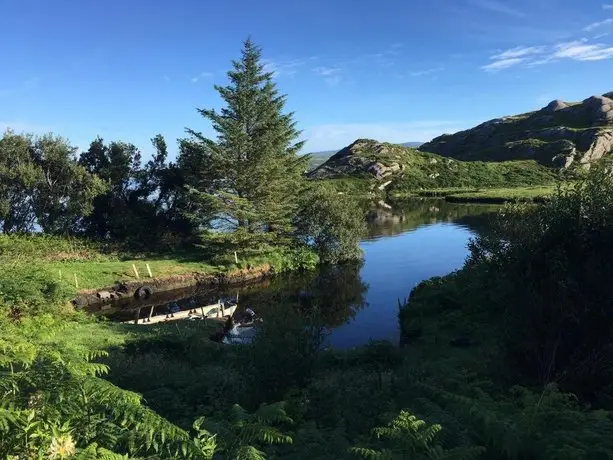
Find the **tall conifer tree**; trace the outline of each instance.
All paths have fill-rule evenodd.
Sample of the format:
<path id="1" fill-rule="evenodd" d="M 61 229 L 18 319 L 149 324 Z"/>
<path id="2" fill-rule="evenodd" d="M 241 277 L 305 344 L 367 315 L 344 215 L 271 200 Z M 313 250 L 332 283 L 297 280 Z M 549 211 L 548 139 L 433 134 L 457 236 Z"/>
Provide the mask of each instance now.
<path id="1" fill-rule="evenodd" d="M 267 72 L 261 60 L 261 50 L 249 39 L 244 42 L 241 59 L 232 62 L 232 69 L 227 73 L 229 81 L 227 86 L 214 86 L 225 103 L 221 109 L 198 109 L 199 113 L 211 122 L 218 136 L 214 141 L 191 129 L 186 130 L 192 137 L 181 142 L 182 156 L 199 157 L 201 168 L 192 172 L 194 190 L 207 204 L 206 208 L 214 207 L 217 221 L 222 221 L 233 233 L 235 240 L 249 243 L 255 240 L 280 242 L 291 236 L 294 230 L 292 222 L 298 206 L 298 199 L 304 187 L 305 180 L 303 174 L 307 167 L 307 157 L 297 155 L 304 142 L 298 140 L 299 134 L 292 113 L 285 113 L 286 96 L 279 94 L 271 72 Z"/>

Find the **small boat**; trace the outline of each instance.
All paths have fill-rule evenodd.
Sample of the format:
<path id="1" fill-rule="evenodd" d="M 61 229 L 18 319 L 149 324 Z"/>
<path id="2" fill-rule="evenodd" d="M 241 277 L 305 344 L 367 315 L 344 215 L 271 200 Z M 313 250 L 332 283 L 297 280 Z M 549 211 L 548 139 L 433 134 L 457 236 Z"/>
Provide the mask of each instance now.
<path id="1" fill-rule="evenodd" d="M 227 332 L 222 341 L 222 343 L 227 344 L 250 344 L 252 343 L 256 333 L 256 329 L 254 326 L 237 324 L 231 329 Z"/>

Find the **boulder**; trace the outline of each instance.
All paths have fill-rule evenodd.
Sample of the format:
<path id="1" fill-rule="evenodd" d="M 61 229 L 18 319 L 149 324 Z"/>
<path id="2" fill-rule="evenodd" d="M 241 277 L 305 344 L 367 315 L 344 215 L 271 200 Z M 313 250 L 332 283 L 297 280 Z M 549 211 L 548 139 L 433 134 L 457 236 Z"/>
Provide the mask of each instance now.
<path id="1" fill-rule="evenodd" d="M 559 100 L 555 100 L 551 102 L 546 106 L 546 107 L 542 109 L 542 111 L 551 112 L 553 112 L 561 110 L 569 107 L 569 105 L 563 101 Z"/>

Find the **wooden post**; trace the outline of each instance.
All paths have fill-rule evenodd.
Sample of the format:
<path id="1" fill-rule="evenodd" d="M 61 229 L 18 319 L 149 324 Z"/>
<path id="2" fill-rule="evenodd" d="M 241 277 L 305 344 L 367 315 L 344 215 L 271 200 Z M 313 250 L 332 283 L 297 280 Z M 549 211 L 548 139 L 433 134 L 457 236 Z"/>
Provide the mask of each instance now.
<path id="1" fill-rule="evenodd" d="M 59 280 L 62 281 L 62 272 L 60 268 L 59 273 Z"/>
<path id="2" fill-rule="evenodd" d="M 135 274 L 137 279 L 140 279 L 139 273 L 137 269 L 135 264 L 132 264 L 133 270 Z"/>
<path id="3" fill-rule="evenodd" d="M 146 266 L 148 273 L 151 279 L 152 278 L 153 278 L 152 272 L 150 268 L 150 266 L 147 262 Z"/>
<path id="4" fill-rule="evenodd" d="M 139 316 L 140 316 L 140 312 L 141 308 L 139 307 L 136 312 L 134 322 L 134 324 L 138 324 Z"/>
<path id="5" fill-rule="evenodd" d="M 201 306 L 201 312 L 203 319 L 205 322 L 206 324 L 207 317 L 204 312 L 204 309 L 202 305 Z"/>
<path id="6" fill-rule="evenodd" d="M 153 314 L 154 308 L 156 306 L 151 306 L 150 312 L 149 314 L 148 321 L 149 323 Z"/>
<path id="7" fill-rule="evenodd" d="M 78 278 L 77 280 L 77 275 L 78 274 L 74 273 L 74 278 L 76 289 L 79 289 Z"/>
<path id="8" fill-rule="evenodd" d="M 238 260 L 237 253 L 235 250 L 234 253 L 235 263 L 238 264 Z"/>

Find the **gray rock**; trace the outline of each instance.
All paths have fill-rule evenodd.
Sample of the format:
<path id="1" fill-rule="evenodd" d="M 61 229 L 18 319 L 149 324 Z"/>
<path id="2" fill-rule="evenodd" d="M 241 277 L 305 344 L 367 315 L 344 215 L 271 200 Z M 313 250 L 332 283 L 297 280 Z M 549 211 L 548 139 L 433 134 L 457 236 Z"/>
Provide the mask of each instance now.
<path id="1" fill-rule="evenodd" d="M 569 107 L 569 105 L 563 101 L 559 100 L 555 100 L 551 102 L 546 106 L 546 107 L 542 109 L 542 111 L 555 112 Z"/>

